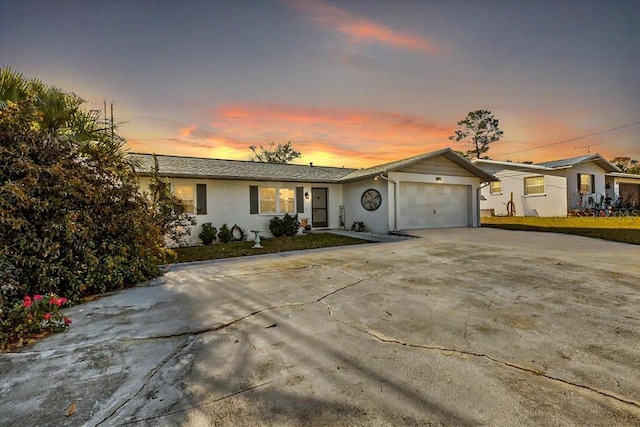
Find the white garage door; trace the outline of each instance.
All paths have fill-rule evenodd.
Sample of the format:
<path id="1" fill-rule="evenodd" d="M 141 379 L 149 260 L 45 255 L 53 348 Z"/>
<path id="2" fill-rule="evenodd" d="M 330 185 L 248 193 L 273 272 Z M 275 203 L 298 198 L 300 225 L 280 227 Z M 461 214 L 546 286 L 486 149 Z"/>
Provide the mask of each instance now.
<path id="1" fill-rule="evenodd" d="M 466 227 L 470 225 L 469 195 L 469 186 L 461 185 L 432 184 L 412 182 L 400 182 L 398 205 L 398 229 L 412 229 L 458 227 Z"/>

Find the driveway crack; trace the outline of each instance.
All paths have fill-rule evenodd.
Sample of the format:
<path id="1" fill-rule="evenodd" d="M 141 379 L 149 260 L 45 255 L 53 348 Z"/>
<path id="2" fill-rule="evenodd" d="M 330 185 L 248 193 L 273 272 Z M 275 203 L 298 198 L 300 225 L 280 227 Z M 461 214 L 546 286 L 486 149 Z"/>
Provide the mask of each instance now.
<path id="1" fill-rule="evenodd" d="M 275 381 L 269 381 L 244 388 L 218 398 L 205 401 L 201 403 L 194 405 L 190 405 L 186 407 L 155 416 L 126 421 L 121 425 L 129 425 L 141 422 L 162 418 L 171 415 L 181 413 L 190 409 L 204 406 L 210 404 L 216 403 L 235 396 L 242 394 L 267 385 L 272 383 Z"/>
<path id="2" fill-rule="evenodd" d="M 147 386 L 151 380 L 164 365 L 179 354 L 194 341 L 192 337 L 184 342 L 175 347 L 173 351 L 145 375 L 141 381 L 141 384 L 137 391 L 132 396 L 128 397 L 113 407 L 111 409 L 107 415 L 102 420 L 94 425 L 99 426 L 106 422 L 111 418 L 123 407 L 138 396 Z"/>
<path id="3" fill-rule="evenodd" d="M 542 377 L 551 381 L 575 388 L 579 390 L 597 394 L 597 395 L 611 399 L 623 404 L 631 406 L 636 414 L 640 408 L 640 402 L 633 400 L 610 391 L 600 389 L 586 385 L 577 383 L 547 374 L 542 371 L 499 359 L 483 353 L 479 353 L 471 351 L 444 347 L 435 345 L 419 344 L 404 341 L 391 337 L 384 336 L 379 333 L 361 328 L 350 323 L 335 316 L 330 305 L 322 301 L 320 301 L 326 308 L 329 315 L 336 321 L 348 327 L 368 335 L 383 343 L 399 345 L 416 348 L 445 353 L 465 355 L 485 359 L 512 369 Z"/>

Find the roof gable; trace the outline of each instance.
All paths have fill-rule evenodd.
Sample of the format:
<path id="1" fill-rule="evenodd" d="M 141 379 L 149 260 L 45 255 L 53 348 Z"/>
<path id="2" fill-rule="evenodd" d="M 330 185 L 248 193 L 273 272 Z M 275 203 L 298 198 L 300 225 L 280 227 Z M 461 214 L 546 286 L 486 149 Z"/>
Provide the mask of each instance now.
<path id="1" fill-rule="evenodd" d="M 474 160 L 474 163 L 481 167 L 484 165 L 489 166 L 502 166 L 508 169 L 523 169 L 545 171 L 550 171 L 562 169 L 568 169 L 581 164 L 592 162 L 596 164 L 606 172 L 621 172 L 618 168 L 598 154 L 594 153 L 588 155 L 571 158 L 532 164 L 526 163 L 510 162 L 481 159 Z"/>
<path id="2" fill-rule="evenodd" d="M 486 182 L 494 181 L 497 179 L 492 175 L 478 167 L 449 148 L 423 154 L 376 166 L 355 171 L 343 177 L 341 180 L 346 182 L 369 178 L 381 174 L 404 169 L 426 160 L 441 156 L 445 158 L 468 172 L 472 175 L 477 177 Z"/>
<path id="3" fill-rule="evenodd" d="M 595 163 L 607 172 L 620 172 L 619 168 L 608 161 L 598 153 L 595 153 L 582 156 L 545 162 L 537 163 L 539 165 L 553 169 L 566 167 L 570 167 L 589 162 Z"/>

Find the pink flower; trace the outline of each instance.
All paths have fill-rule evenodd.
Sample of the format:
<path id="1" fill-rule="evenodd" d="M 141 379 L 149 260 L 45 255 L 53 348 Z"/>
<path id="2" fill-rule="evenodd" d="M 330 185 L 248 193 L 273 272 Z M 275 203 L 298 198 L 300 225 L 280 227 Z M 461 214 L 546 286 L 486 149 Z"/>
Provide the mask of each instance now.
<path id="1" fill-rule="evenodd" d="M 30 297 L 25 295 L 23 304 L 25 308 L 29 308 L 32 304 L 32 301 Z"/>
<path id="2" fill-rule="evenodd" d="M 49 301 L 51 303 L 49 304 L 57 305 L 59 306 L 58 302 L 58 298 L 52 296 Z"/>
<path id="3" fill-rule="evenodd" d="M 63 297 L 62 297 L 58 299 L 58 306 L 60 306 L 67 302 L 67 299 Z"/>
<path id="4" fill-rule="evenodd" d="M 33 299 L 36 300 L 41 300 L 43 299 L 42 295 L 37 294 L 35 295 L 34 295 Z"/>
<path id="5" fill-rule="evenodd" d="M 52 316 L 51 313 L 46 313 L 44 316 L 44 320 L 49 320 L 51 317 Z"/>
<path id="6" fill-rule="evenodd" d="M 70 318 L 66 317 L 64 317 L 63 320 L 65 324 L 69 325 L 73 322 L 72 321 Z"/>

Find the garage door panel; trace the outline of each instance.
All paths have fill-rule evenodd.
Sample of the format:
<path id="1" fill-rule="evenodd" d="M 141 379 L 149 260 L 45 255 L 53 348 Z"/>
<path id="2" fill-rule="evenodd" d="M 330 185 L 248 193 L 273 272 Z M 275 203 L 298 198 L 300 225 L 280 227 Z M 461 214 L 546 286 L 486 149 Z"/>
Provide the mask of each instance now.
<path id="1" fill-rule="evenodd" d="M 468 186 L 402 182 L 400 186 L 398 201 L 399 205 L 398 220 L 398 228 L 403 229 L 462 227 L 469 226 L 469 205 Z"/>

